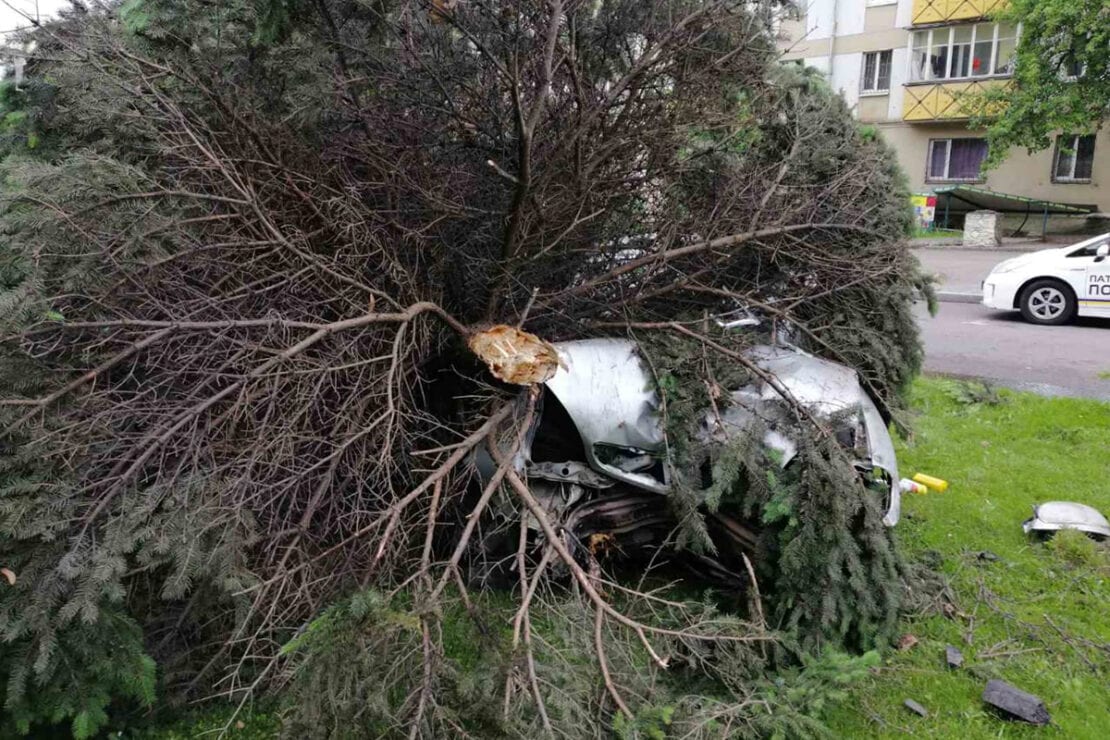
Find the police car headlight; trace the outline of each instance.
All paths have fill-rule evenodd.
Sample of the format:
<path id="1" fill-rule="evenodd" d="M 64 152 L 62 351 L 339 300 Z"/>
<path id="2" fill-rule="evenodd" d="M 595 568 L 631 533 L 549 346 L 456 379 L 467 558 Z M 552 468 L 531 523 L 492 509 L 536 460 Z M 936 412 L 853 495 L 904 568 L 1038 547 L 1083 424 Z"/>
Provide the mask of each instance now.
<path id="1" fill-rule="evenodd" d="M 1021 263 L 1016 261 L 1013 262 L 1007 261 L 999 264 L 992 269 L 991 274 L 1001 274 L 1011 272 L 1021 267 Z"/>

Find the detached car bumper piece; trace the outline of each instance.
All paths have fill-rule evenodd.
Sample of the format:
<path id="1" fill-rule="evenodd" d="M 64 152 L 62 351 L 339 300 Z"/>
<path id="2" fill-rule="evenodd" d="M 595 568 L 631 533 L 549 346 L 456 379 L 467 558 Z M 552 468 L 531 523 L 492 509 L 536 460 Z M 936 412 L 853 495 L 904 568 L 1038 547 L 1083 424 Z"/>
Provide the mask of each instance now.
<path id="1" fill-rule="evenodd" d="M 1026 534 L 1037 532 L 1049 533 L 1065 529 L 1073 529 L 1102 538 L 1110 537 L 1110 522 L 1097 510 L 1087 505 L 1071 502 L 1053 501 L 1034 506 L 1034 516 L 1023 523 L 1023 529 Z"/>

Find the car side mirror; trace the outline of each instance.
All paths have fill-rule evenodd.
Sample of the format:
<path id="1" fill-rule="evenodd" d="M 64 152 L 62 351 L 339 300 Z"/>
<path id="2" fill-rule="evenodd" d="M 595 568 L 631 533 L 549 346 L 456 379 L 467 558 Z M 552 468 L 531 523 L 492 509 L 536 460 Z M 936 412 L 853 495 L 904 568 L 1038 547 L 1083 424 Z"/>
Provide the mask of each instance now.
<path id="1" fill-rule="evenodd" d="M 1095 259 L 1095 263 L 1104 261 L 1110 253 L 1110 244 L 1103 244 L 1098 247 L 1096 251 Z"/>

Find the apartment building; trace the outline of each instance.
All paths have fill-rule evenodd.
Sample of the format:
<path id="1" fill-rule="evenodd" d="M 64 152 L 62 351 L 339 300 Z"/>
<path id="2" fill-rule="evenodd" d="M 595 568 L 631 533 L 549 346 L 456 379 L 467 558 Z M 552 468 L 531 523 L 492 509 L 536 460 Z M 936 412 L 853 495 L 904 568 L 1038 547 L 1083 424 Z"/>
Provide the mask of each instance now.
<path id="1" fill-rule="evenodd" d="M 1110 183 L 1110 133 L 1104 131 L 1095 136 L 1076 136 L 1061 131 L 1053 148 L 1031 155 L 1022 150 L 1012 150 L 1002 165 L 984 174 L 980 166 L 988 151 L 983 133 L 969 128 L 967 114 L 960 102 L 960 93 L 1008 83 L 1021 24 L 999 23 L 989 19 L 1007 0 L 800 0 L 799 19 L 783 23 L 780 42 L 784 61 L 802 63 L 822 71 L 861 121 L 873 124 L 896 152 L 915 193 L 930 193 L 961 185 L 1055 203 L 1089 205 L 1100 211 L 1110 211 L 1110 190 L 1100 187 Z"/>

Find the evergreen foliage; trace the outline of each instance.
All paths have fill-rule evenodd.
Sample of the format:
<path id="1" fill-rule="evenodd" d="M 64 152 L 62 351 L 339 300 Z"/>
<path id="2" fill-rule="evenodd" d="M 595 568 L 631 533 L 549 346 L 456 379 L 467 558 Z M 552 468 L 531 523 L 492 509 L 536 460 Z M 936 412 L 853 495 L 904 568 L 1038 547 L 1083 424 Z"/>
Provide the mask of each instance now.
<path id="1" fill-rule="evenodd" d="M 858 649 L 871 649 L 893 639 L 906 576 L 891 530 L 882 523 L 886 492 L 865 487 L 846 452 L 830 434 L 818 434 L 784 414 L 773 420 L 776 430 L 800 441 L 797 454 L 784 469 L 781 457 L 763 444 L 765 426 L 756 425 L 751 434 L 713 447 L 709 487 L 702 488 L 695 469 L 677 469 L 672 478 L 677 484 L 670 497 L 682 527 L 677 545 L 712 550 L 713 544 L 705 523 L 706 514 L 724 511 L 761 524 L 758 573 L 771 624 L 808 649 L 846 645 Z M 662 383 L 668 409 L 680 410 L 668 419 L 668 439 L 696 440 L 708 400 L 699 392 L 691 404 L 685 394 L 669 392 L 669 388 L 698 388 L 694 383 Z M 682 342 L 671 344 L 665 378 L 697 365 L 698 349 L 687 345 L 687 354 L 681 353 Z M 720 409 L 727 407 L 726 396 L 714 400 Z"/>
<path id="2" fill-rule="evenodd" d="M 505 664 L 432 660 L 447 653 L 435 582 L 455 572 L 437 534 L 453 520 L 486 522 L 470 494 L 469 449 L 508 432 L 495 412 L 513 394 L 476 371 L 461 380 L 469 412 L 449 419 L 434 414 L 428 367 L 465 365 L 465 333 L 494 323 L 519 324 L 549 341 L 617 333 L 756 307 L 768 322 L 749 333 L 709 333 L 733 352 L 780 332 L 813 352 L 857 367 L 880 407 L 893 416 L 921 357 L 908 301 L 922 281 L 904 242 L 909 220 L 905 187 L 888 150 L 859 127 L 817 76 L 777 65 L 769 20 L 780 4 L 706 0 L 468 3 L 131 0 L 104 8 L 80 6 L 37 31 L 26 87 L 0 89 L 0 425 L 0 564 L 19 574 L 14 589 L 0 584 L 0 667 L 16 732 L 68 719 L 76 734 L 94 734 L 112 700 L 150 702 L 156 660 L 164 696 L 195 699 L 220 691 L 243 701 L 272 684 L 293 659 L 302 711 L 328 729 L 356 719 L 393 733 L 406 720 L 440 736 L 482 706 L 481 726 L 512 733 L 541 721 L 527 691 L 512 691 L 509 718 L 489 698 L 504 691 Z M 722 457 L 708 506 L 734 506 L 766 524 L 768 607 L 788 643 L 871 646 L 889 631 L 897 566 L 889 539 L 844 455 L 829 441 L 803 431 L 802 469 L 781 473 L 752 446 Z M 686 724 L 712 736 L 716 691 L 755 733 L 768 657 L 742 642 L 679 639 L 671 632 L 700 624 L 730 638 L 762 633 L 703 604 L 653 610 L 635 598 L 621 608 L 664 627 L 649 638 L 681 655 L 716 687 L 704 695 L 651 693 L 670 676 L 645 667 L 644 644 L 599 603 L 566 598 L 535 609 L 570 652 L 543 644 L 552 713 L 562 723 L 603 721 L 623 734 Z M 743 374 L 725 358 L 689 341 L 660 356 L 658 374 L 678 473 L 697 458 L 685 445 L 699 405 Z M 598 690 L 594 612 L 603 616 L 611 668 L 636 708 L 616 711 Z M 413 717 L 413 693 L 429 675 L 440 709 Z M 695 528 L 706 504 L 680 486 L 674 501 Z M 801 724 L 808 699 L 788 698 L 789 716 Z M 492 652 L 519 668 L 519 654 Z"/>
<path id="3" fill-rule="evenodd" d="M 993 166 L 1004 160 L 1012 147 L 1022 147 L 1031 152 L 1050 148 L 1057 133 L 1080 135 L 1097 132 L 1110 113 L 1110 6 L 1103 0 L 1009 0 L 998 15 L 998 19 L 1021 24 L 1012 84 L 987 91 L 975 103 L 980 113 L 972 123 L 977 126 L 986 126 L 990 148 L 987 164 Z"/>
<path id="4" fill-rule="evenodd" d="M 645 663 L 642 653 L 611 633 L 603 636 L 613 678 L 642 700 L 634 717 L 617 714 L 607 726 L 598 699 L 604 690 L 593 664 L 592 618 L 567 594 L 551 594 L 536 613 L 540 643 L 535 656 L 547 712 L 555 733 L 575 737 L 661 738 L 776 737 L 807 738 L 828 736 L 819 719 L 824 710 L 845 697 L 845 688 L 867 676 L 867 669 L 877 664 L 877 652 L 854 657 L 831 650 L 803 656 L 796 667 L 781 672 L 775 681 L 762 678 L 770 656 L 782 656 L 780 649 L 749 642 L 723 643 L 686 638 L 659 646 L 675 657 L 672 668 L 663 672 Z M 363 591 L 329 609 L 282 648 L 293 659 L 294 671 L 283 727 L 284 736 L 295 738 L 361 738 L 406 736 L 404 720 L 421 693 L 421 616 L 407 593 L 391 596 Z M 470 614 L 454 599 L 442 616 L 441 628 L 450 634 L 444 641 L 444 653 L 436 655 L 432 694 L 439 710 L 434 725 L 425 729 L 430 736 L 527 737 L 543 731 L 533 707 L 523 701 L 504 712 L 502 691 L 515 661 L 506 632 L 482 627 L 511 622 L 512 608 L 504 602 L 484 600 Z M 678 606 L 698 613 L 722 635 L 750 637 L 750 625 L 722 614 L 707 602 L 687 601 Z M 679 609 L 662 607 L 655 615 L 659 624 L 681 629 Z"/>
<path id="5" fill-rule="evenodd" d="M 150 705 L 155 699 L 155 662 L 145 653 L 141 630 L 133 619 L 113 608 L 104 608 L 91 618 L 73 619 L 46 632 L 29 637 L 21 634 L 38 615 L 28 614 L 24 619 L 9 613 L 0 614 L 0 634 L 5 643 L 16 645 L 0 654 L 0 675 L 6 677 L 4 711 L 0 731 L 5 736 L 30 734 L 35 727 L 69 722 L 72 736 L 79 739 L 95 737 L 109 720 L 108 707 L 112 702 L 129 701 L 139 705 Z"/>

